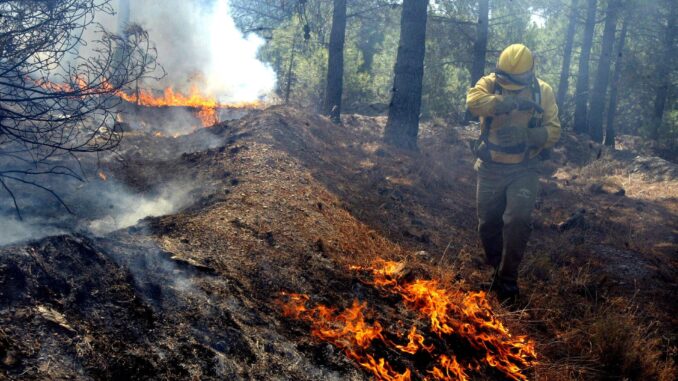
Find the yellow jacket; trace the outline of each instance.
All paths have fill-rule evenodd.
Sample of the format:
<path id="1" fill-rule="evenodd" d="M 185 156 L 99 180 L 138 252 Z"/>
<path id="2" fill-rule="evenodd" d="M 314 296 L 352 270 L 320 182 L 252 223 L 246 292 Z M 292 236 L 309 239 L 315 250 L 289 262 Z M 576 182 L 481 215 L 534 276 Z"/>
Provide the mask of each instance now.
<path id="1" fill-rule="evenodd" d="M 481 78 L 468 92 L 466 101 L 468 109 L 475 115 L 481 117 L 481 129 L 489 129 L 488 134 L 490 141 L 494 140 L 494 132 L 502 126 L 510 124 L 527 126 L 532 116 L 532 112 L 528 112 L 515 110 L 509 114 L 495 115 L 495 105 L 504 95 L 495 93 L 496 77 L 493 73 Z M 538 79 L 541 96 L 540 103 L 545 112 L 541 115 L 541 126 L 545 128 L 548 136 L 543 146 L 530 150 L 529 158 L 537 156 L 541 150 L 553 147 L 560 137 L 561 129 L 555 97 L 553 90 L 546 82 Z M 494 161 L 510 164 L 521 162 L 525 155 L 516 155 L 497 153 L 493 152 L 492 156 Z M 518 96 L 532 98 L 532 90 L 529 86 L 525 88 L 511 93 Z M 487 125 L 487 120 L 491 117 L 491 125 Z M 505 89 L 503 93 L 509 93 Z"/>

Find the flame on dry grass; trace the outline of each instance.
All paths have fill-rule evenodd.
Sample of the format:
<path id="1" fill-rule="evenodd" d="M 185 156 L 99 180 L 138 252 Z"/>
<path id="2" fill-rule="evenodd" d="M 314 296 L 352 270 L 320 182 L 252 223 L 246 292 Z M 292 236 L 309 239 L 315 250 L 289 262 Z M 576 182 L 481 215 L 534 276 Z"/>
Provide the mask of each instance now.
<path id="1" fill-rule="evenodd" d="M 398 297 L 410 311 L 419 316 L 426 329 L 422 331 L 413 325 L 407 334 L 389 333 L 385 331 L 384 325 L 367 313 L 367 303 L 356 301 L 348 308 L 342 311 L 322 305 L 310 306 L 310 296 L 298 294 L 283 294 L 282 311 L 285 316 L 310 323 L 313 337 L 332 343 L 380 380 L 410 380 L 414 374 L 428 380 L 469 380 L 468 372 L 480 370 L 482 364 L 495 369 L 509 379 L 522 381 L 527 379 L 523 370 L 536 365 L 536 353 L 534 343 L 523 336 L 513 336 L 505 326 L 495 315 L 484 292 L 466 292 L 446 289 L 434 280 L 401 281 L 400 277 L 404 269 L 404 263 L 377 260 L 373 266 L 367 267 L 351 266 L 352 270 L 370 275 L 370 279 L 365 282 L 386 293 Z M 395 350 L 403 356 L 424 356 L 429 359 L 427 369 L 423 370 L 400 364 L 401 371 L 396 371 L 386 358 L 375 354 L 383 352 L 374 343 L 379 343 Z M 474 354 L 470 359 L 460 360 L 446 348 L 445 342 L 465 343 Z M 408 342 L 396 343 L 392 338 L 405 336 Z M 428 342 L 436 338 L 439 342 Z"/>
<path id="2" fill-rule="evenodd" d="M 288 317 L 309 322 L 311 326 L 311 335 L 322 340 L 327 341 L 342 349 L 347 356 L 354 360 L 380 380 L 397 381 L 406 381 L 411 380 L 411 369 L 405 369 L 402 373 L 397 371 L 383 358 L 376 358 L 368 352 L 376 340 L 389 345 L 394 346 L 406 353 L 416 353 L 420 348 L 418 343 L 423 343 L 423 337 L 419 341 L 415 326 L 410 333 L 413 338 L 407 345 L 396 345 L 384 337 L 382 324 L 377 321 L 370 323 L 366 320 L 365 314 L 366 304 L 355 300 L 351 306 L 342 311 L 322 305 L 306 307 L 310 300 L 309 295 L 297 294 L 283 294 L 287 300 L 282 304 L 283 314 Z"/>
<path id="3" fill-rule="evenodd" d="M 398 277 L 404 267 L 402 263 L 379 260 L 373 267 L 366 269 L 372 273 L 374 285 L 382 290 L 401 296 L 406 305 L 429 319 L 431 331 L 441 337 L 455 335 L 464 338 L 474 349 L 486 352 L 482 361 L 501 372 L 512 380 L 527 380 L 526 376 L 522 373 L 522 369 L 536 365 L 536 352 L 534 343 L 523 336 L 512 336 L 508 329 L 495 315 L 484 292 L 464 292 L 460 290 L 449 290 L 443 287 L 435 280 L 416 280 L 410 283 L 399 284 Z"/>
<path id="4" fill-rule="evenodd" d="M 128 102 L 150 107 L 161 107 L 174 106 L 189 107 L 197 109 L 196 115 L 204 127 L 209 127 L 219 122 L 217 112 L 218 108 L 256 108 L 261 106 L 261 102 L 244 102 L 223 104 L 219 102 L 213 97 L 203 94 L 198 87 L 194 85 L 190 89 L 188 95 L 183 94 L 170 87 L 164 89 L 162 95 L 156 95 L 151 91 L 143 89 L 136 94 L 128 94 L 122 91 L 117 91 L 116 95 Z"/>
<path id="5" fill-rule="evenodd" d="M 128 102 L 150 107 L 189 107 L 197 110 L 195 114 L 204 127 L 209 127 L 219 122 L 217 109 L 222 108 L 236 109 L 257 108 L 263 106 L 261 101 L 248 102 L 219 103 L 215 97 L 204 94 L 197 85 L 192 85 L 187 95 L 168 87 L 163 90 L 162 95 L 157 95 L 151 90 L 141 89 L 135 93 L 129 94 L 121 90 L 116 90 L 106 81 L 102 82 L 100 87 L 93 87 L 84 79 L 76 76 L 73 81 L 75 87 L 68 83 L 57 83 L 41 80 L 31 80 L 37 85 L 49 91 L 67 93 L 77 91 L 80 96 L 94 95 L 111 91 L 120 98 Z"/>
<path id="6" fill-rule="evenodd" d="M 466 381 L 470 379 L 463 369 L 454 356 L 449 357 L 444 354 L 440 356 L 437 366 L 434 366 L 430 373 L 434 378 L 436 380 L 453 380 Z"/>

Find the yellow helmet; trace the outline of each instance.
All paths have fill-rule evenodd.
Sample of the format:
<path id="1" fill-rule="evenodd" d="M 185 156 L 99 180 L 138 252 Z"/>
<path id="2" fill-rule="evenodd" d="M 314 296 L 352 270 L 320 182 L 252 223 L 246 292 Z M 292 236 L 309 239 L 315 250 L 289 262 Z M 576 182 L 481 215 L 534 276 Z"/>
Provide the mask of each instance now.
<path id="1" fill-rule="evenodd" d="M 533 72 L 534 64 L 533 56 L 530 50 L 523 44 L 512 44 L 502 51 L 497 62 L 496 69 L 497 82 L 504 88 L 510 90 L 519 90 L 531 84 L 534 76 Z"/>

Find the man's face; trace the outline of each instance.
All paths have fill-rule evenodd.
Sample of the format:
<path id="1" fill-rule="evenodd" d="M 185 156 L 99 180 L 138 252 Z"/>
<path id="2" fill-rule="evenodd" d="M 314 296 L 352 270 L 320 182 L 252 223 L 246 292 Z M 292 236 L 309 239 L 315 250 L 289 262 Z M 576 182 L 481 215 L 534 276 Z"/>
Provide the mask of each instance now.
<path id="1" fill-rule="evenodd" d="M 513 74 L 504 72 L 500 70 L 496 70 L 497 81 L 504 89 L 509 90 L 520 90 L 523 88 L 531 85 L 534 78 L 534 72 L 531 70 L 527 72 L 519 74 Z"/>

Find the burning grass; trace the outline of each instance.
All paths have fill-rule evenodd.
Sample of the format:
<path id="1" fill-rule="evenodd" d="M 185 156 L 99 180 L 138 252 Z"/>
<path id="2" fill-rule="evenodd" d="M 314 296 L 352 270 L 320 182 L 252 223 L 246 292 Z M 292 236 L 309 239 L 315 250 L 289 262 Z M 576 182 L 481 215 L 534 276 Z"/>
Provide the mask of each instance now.
<path id="1" fill-rule="evenodd" d="M 342 310 L 320 304 L 312 306 L 309 295 L 284 293 L 280 301 L 283 315 L 310 324 L 312 336 L 335 345 L 379 380 L 469 380 L 471 374 L 481 372 L 484 367 L 493 369 L 504 377 L 513 380 L 527 380 L 525 370 L 537 364 L 535 343 L 523 336 L 513 336 L 505 326 L 495 315 L 484 292 L 465 292 L 459 289 L 451 290 L 444 287 L 437 281 L 426 279 L 409 279 L 404 274 L 404 263 L 378 260 L 370 267 L 351 266 L 351 270 L 361 273 L 364 283 L 374 288 L 387 300 L 394 300 L 413 316 L 409 325 L 404 322 L 403 316 L 396 317 L 397 324 L 387 324 L 395 318 L 391 316 L 382 316 L 368 307 L 368 303 L 354 300 L 351 306 Z"/>
<path id="2" fill-rule="evenodd" d="M 171 87 L 166 87 L 160 92 L 147 89 L 138 89 L 133 93 L 129 94 L 121 89 L 115 89 L 108 81 L 104 81 L 100 84 L 91 84 L 84 78 L 76 77 L 69 83 L 57 83 L 40 80 L 32 81 L 38 86 L 51 92 L 74 93 L 78 96 L 96 95 L 111 92 L 116 96 L 125 101 L 139 106 L 154 107 L 181 107 L 193 109 L 195 116 L 201 123 L 203 127 L 209 127 L 219 123 L 219 109 L 249 109 L 262 108 L 264 103 L 260 101 L 244 102 L 234 102 L 224 103 L 219 101 L 216 96 L 206 94 L 195 84 L 191 86 L 187 94 L 178 91 Z"/>
<path id="3" fill-rule="evenodd" d="M 117 91 L 115 94 L 125 101 L 143 106 L 152 107 L 189 107 L 196 110 L 195 115 L 201 122 L 204 127 L 212 126 L 219 122 L 218 113 L 218 108 L 258 108 L 262 106 L 262 102 L 224 103 L 219 102 L 215 97 L 203 94 L 197 86 L 192 86 L 187 95 L 181 93 L 176 91 L 170 87 L 164 89 L 161 95 L 156 95 L 153 91 L 142 89 L 134 94 L 128 94 L 122 91 Z"/>

